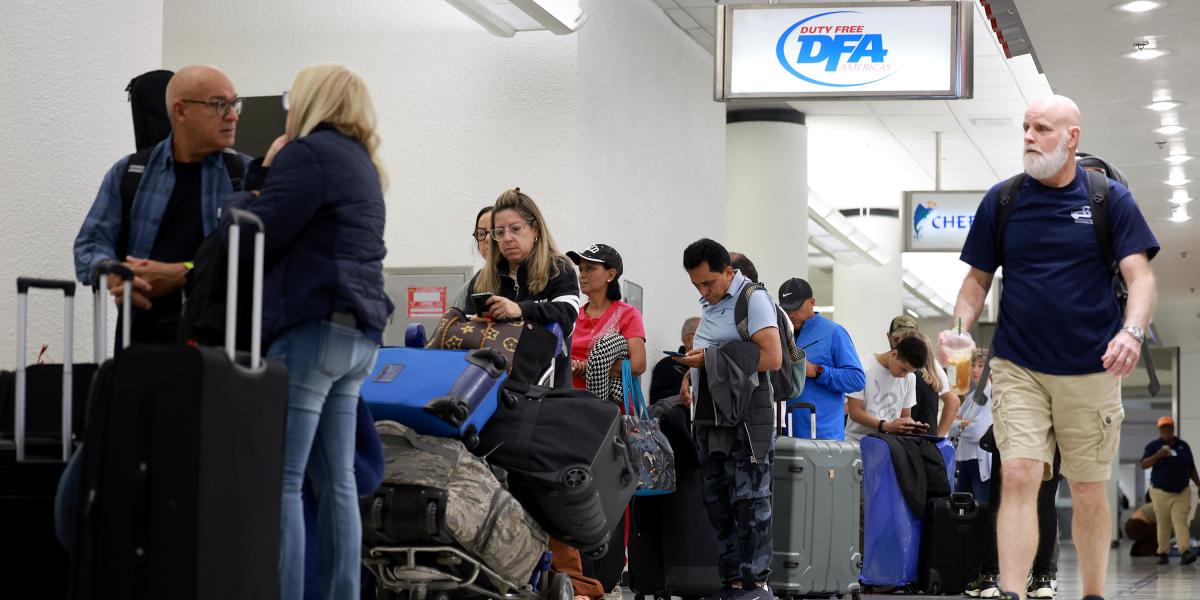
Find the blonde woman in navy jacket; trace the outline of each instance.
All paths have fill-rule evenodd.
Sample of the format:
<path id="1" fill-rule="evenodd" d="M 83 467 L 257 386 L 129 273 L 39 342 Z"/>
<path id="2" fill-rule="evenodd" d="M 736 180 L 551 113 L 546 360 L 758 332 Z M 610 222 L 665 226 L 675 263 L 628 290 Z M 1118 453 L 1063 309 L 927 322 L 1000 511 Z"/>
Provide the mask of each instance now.
<path id="1" fill-rule="evenodd" d="M 252 176 L 251 189 L 261 185 L 260 194 L 248 207 L 265 222 L 267 270 L 264 288 L 264 333 L 270 358 L 285 363 L 290 373 L 283 488 L 280 572 L 282 598 L 303 598 L 305 537 L 300 490 L 307 471 L 318 499 L 318 544 L 323 561 L 318 567 L 321 598 L 358 599 L 361 534 L 354 469 L 357 390 L 371 369 L 392 306 L 384 292 L 382 272 L 386 177 L 378 159 L 374 109 L 360 75 L 342 65 L 315 65 L 300 71 L 284 100 L 287 109 L 286 134 L 274 142 L 263 162 L 266 171 Z"/>

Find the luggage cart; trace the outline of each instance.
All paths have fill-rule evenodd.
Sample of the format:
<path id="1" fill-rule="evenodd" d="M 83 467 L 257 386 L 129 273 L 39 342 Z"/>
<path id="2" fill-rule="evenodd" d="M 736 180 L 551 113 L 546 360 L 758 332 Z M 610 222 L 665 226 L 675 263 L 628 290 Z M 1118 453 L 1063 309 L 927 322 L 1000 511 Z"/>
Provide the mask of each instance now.
<path id="1" fill-rule="evenodd" d="M 520 583 L 507 580 L 458 547 L 446 545 L 432 545 L 426 546 L 406 545 L 402 546 L 381 546 L 364 549 L 363 563 L 375 576 L 377 583 L 376 600 L 449 600 L 459 598 L 488 598 L 492 600 L 572 600 L 574 596 L 572 580 L 562 572 L 550 577 L 551 552 L 546 551 L 528 582 Z"/>
<path id="2" fill-rule="evenodd" d="M 491 600 L 574 600 L 574 588 L 570 577 L 564 573 L 550 574 L 552 552 L 544 552 L 528 582 L 517 582 L 506 579 L 461 548 L 453 545 L 436 545 L 402 544 L 384 546 L 364 547 L 362 563 L 376 578 L 376 600 L 453 600 L 461 598 L 487 598 Z M 406 347 L 422 347 L 426 341 L 423 325 L 413 324 L 406 329 Z M 560 356 L 563 350 L 562 330 L 556 323 L 548 327 L 556 335 Z M 553 386 L 554 361 L 538 383 Z"/>

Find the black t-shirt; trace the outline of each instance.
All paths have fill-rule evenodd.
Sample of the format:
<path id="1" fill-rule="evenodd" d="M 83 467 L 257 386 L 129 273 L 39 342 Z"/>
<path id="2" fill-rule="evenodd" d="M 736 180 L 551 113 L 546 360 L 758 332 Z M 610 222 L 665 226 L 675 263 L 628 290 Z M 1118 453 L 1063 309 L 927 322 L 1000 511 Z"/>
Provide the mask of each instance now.
<path id="1" fill-rule="evenodd" d="M 916 397 L 916 402 L 911 411 L 911 418 L 915 421 L 929 424 L 931 431 L 937 428 L 939 395 L 924 379 L 921 373 L 917 371 L 915 375 L 916 381 L 915 391 Z"/>
<path id="2" fill-rule="evenodd" d="M 192 261 L 204 237 L 201 186 L 202 162 L 186 163 L 174 162 L 176 182 L 164 212 L 149 258 L 156 261 L 171 263 Z M 135 342 L 169 342 L 175 340 L 182 307 L 182 291 L 175 292 L 151 299 L 152 309 L 135 311 L 132 326 L 132 337 Z"/>
<path id="3" fill-rule="evenodd" d="M 1175 437 L 1169 448 L 1173 451 L 1173 455 L 1159 460 L 1151 469 L 1151 486 L 1170 493 L 1179 493 L 1187 489 L 1191 473 L 1195 467 L 1192 453 L 1189 444 Z M 1144 450 L 1143 459 L 1148 458 L 1153 455 L 1166 444 L 1160 437 L 1148 444 Z"/>

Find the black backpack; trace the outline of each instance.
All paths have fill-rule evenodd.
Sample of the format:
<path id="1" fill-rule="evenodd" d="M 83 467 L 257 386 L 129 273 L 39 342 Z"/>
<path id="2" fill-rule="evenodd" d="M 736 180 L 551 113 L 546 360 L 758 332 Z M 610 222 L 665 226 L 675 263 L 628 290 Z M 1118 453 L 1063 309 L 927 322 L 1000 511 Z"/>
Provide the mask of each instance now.
<path id="1" fill-rule="evenodd" d="M 115 249 L 118 256 L 122 261 L 129 251 L 130 224 L 134 198 L 154 147 L 171 133 L 165 95 L 168 82 L 175 73 L 165 70 L 153 70 L 133 78 L 126 87 L 127 98 L 130 103 L 137 151 L 130 156 L 120 187 L 122 202 L 120 227 Z M 222 155 L 234 191 L 240 191 L 245 173 L 244 165 L 238 152 L 227 148 Z"/>

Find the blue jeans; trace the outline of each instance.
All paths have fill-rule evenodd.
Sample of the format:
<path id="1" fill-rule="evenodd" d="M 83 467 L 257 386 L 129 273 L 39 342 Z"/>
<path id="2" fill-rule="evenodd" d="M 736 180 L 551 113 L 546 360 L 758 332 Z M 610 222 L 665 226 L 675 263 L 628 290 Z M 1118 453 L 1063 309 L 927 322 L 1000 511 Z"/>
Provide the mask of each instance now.
<path id="1" fill-rule="evenodd" d="M 359 387 L 373 367 L 378 344 L 357 330 L 320 320 L 314 320 L 291 327 L 270 346 L 268 357 L 286 364 L 289 374 L 289 392 L 284 461 L 281 527 L 282 531 L 280 565 L 281 599 L 298 599 L 304 597 L 305 529 L 301 491 L 306 472 L 318 500 L 318 531 L 319 581 L 327 582 L 331 589 L 321 591 L 320 598 L 357 600 L 359 596 L 361 530 L 354 467 L 356 412 Z"/>

